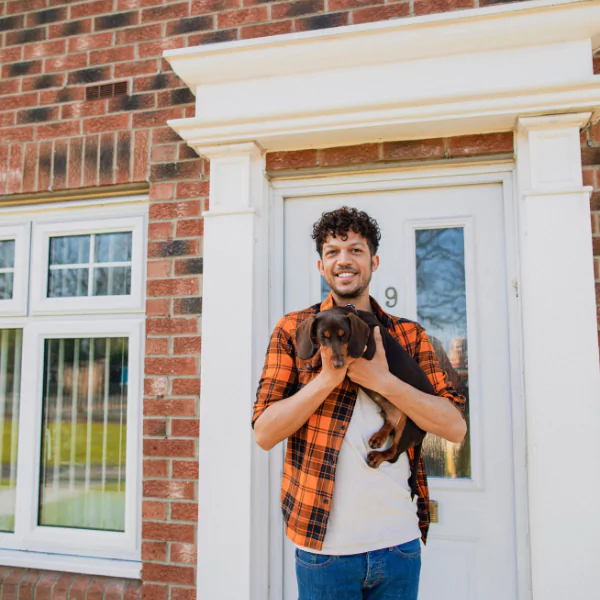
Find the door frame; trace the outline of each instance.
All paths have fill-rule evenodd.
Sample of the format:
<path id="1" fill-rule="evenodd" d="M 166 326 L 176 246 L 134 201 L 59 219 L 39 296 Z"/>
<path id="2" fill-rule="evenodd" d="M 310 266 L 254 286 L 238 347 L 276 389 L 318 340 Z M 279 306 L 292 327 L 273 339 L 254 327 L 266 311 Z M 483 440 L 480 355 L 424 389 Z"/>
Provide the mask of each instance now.
<path id="1" fill-rule="evenodd" d="M 503 160 L 456 165 L 427 165 L 303 177 L 289 177 L 271 180 L 269 188 L 269 237 L 271 241 L 269 256 L 269 327 L 271 331 L 284 312 L 284 203 L 286 199 L 341 194 L 431 188 L 442 186 L 458 186 L 497 183 L 502 185 L 503 197 L 506 296 L 507 306 L 511 401 L 516 554 L 517 600 L 531 600 L 531 561 L 530 550 L 526 451 L 523 364 L 523 343 L 519 286 L 519 249 L 517 196 L 515 184 L 515 162 Z M 281 600 L 283 596 L 283 545 L 285 534 L 279 505 L 281 476 L 284 460 L 283 443 L 269 453 L 269 600 Z"/>

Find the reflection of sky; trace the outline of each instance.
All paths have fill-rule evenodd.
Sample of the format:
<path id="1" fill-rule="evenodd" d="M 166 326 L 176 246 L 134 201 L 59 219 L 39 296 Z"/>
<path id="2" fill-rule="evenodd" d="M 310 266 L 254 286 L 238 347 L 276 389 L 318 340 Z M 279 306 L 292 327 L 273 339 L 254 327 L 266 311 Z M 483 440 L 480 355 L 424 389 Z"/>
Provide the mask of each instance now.
<path id="1" fill-rule="evenodd" d="M 453 339 L 466 337 L 466 292 L 464 258 L 464 229 L 454 228 L 416 230 L 417 321 L 427 330 L 428 335 L 438 338 L 448 353 Z"/>

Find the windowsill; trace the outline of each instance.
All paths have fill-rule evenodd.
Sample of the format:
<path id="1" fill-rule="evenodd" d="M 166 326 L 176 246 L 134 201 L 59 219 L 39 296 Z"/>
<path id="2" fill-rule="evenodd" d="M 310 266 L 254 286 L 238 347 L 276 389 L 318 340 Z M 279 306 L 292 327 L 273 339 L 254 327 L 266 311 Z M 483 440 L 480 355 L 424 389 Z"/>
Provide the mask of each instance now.
<path id="1" fill-rule="evenodd" d="M 120 559 L 111 559 L 53 554 L 38 552 L 14 550 L 0 550 L 0 565 L 14 567 L 30 568 L 86 574 L 137 579 L 141 579 L 141 561 L 128 561 Z"/>

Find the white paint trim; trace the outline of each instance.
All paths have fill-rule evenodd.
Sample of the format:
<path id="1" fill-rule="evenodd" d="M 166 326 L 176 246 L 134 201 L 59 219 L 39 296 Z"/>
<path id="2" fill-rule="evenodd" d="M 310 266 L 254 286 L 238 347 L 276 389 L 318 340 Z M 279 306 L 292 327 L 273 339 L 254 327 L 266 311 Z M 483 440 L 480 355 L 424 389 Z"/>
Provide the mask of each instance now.
<path id="1" fill-rule="evenodd" d="M 30 241 L 30 223 L 15 223 L 13 224 L 0 226 L 0 240 L 15 240 L 15 250 L 13 274 L 13 295 L 12 299 L 0 300 L 0 317 L 11 316 L 24 316 L 27 312 L 27 306 L 29 283 L 29 263 Z"/>

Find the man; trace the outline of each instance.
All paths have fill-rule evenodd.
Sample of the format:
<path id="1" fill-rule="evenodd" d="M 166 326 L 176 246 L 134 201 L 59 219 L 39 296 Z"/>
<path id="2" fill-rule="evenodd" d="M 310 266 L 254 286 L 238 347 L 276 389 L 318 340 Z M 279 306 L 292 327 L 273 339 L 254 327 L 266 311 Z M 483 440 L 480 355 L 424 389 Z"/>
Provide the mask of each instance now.
<path id="1" fill-rule="evenodd" d="M 296 570 L 300 600 L 413 600 L 417 599 L 420 568 L 420 537 L 425 543 L 429 522 L 428 493 L 423 459 L 418 462 L 418 503 L 411 500 L 408 481 L 413 454 L 403 454 L 394 465 L 386 462 L 374 470 L 365 463 L 369 438 L 383 423 L 378 408 L 360 386 L 379 392 L 412 419 L 421 428 L 458 444 L 467 432 L 462 413 L 465 400 L 451 386 L 440 369 L 428 337 L 417 323 L 387 315 L 368 294 L 372 274 L 379 266 L 378 248 L 380 233 L 376 221 L 363 212 L 345 207 L 323 215 L 312 230 L 319 254 L 318 269 L 332 290 L 324 302 L 285 316 L 278 322 L 272 335 L 258 389 L 253 418 L 254 437 L 261 448 L 268 450 L 288 438 L 281 497 L 287 536 L 296 546 Z M 377 351 L 372 361 L 348 358 L 344 368 L 333 368 L 331 350 L 323 347 L 310 362 L 298 359 L 295 349 L 297 326 L 309 316 L 333 306 L 352 303 L 359 310 L 371 311 L 415 359 L 434 385 L 435 395 L 424 394 L 390 374 L 378 327 L 375 332 Z"/>

